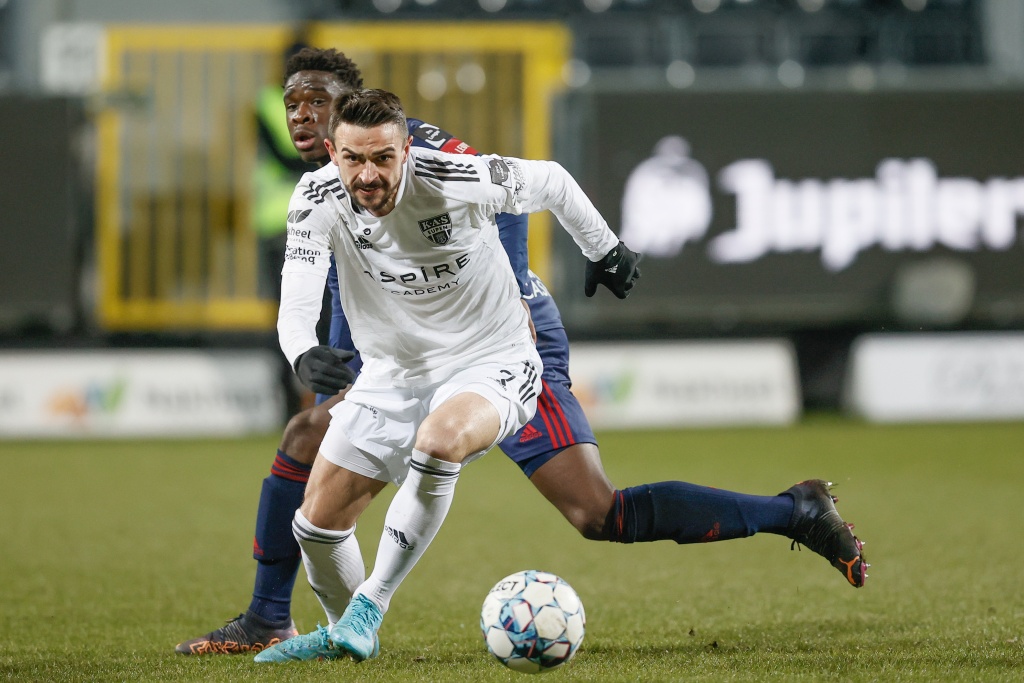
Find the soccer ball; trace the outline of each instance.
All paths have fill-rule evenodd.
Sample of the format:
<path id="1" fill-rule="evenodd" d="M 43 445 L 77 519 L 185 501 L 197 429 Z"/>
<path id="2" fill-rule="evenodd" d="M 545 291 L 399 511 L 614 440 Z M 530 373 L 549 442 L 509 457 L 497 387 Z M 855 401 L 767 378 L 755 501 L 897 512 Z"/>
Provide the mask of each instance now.
<path id="1" fill-rule="evenodd" d="M 585 629 L 585 612 L 578 595 L 566 582 L 554 574 L 533 570 L 515 572 L 501 580 L 490 590 L 482 606 L 480 626 L 489 652 L 512 670 L 527 673 L 541 673 L 557 668 L 568 661 L 574 656 L 583 640 Z"/>

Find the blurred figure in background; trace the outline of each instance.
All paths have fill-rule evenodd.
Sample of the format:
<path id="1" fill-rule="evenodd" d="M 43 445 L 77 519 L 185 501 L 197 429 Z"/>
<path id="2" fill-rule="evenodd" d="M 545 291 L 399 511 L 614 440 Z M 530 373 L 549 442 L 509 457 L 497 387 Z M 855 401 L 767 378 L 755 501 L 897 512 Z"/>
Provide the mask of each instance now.
<path id="1" fill-rule="evenodd" d="M 293 144 L 286 120 L 283 102 L 283 88 L 277 84 L 270 84 L 261 89 L 256 104 L 256 113 L 258 136 L 256 159 L 252 176 L 252 226 L 258 239 L 259 293 L 261 298 L 278 301 L 280 297 L 281 270 L 284 263 L 287 206 L 296 183 L 306 171 L 315 170 L 319 166 L 303 161 Z"/>
<path id="2" fill-rule="evenodd" d="M 276 302 L 280 300 L 281 275 L 285 254 L 288 204 L 296 184 L 304 173 L 318 169 L 320 164 L 303 159 L 292 140 L 283 100 L 284 91 L 281 83 L 272 83 L 263 87 L 258 95 L 255 106 L 257 133 L 256 157 L 252 172 L 251 226 L 257 238 L 258 297 Z M 287 388 L 288 415 L 313 405 L 316 396 L 294 380 L 293 370 L 285 361 L 282 368 L 283 385 Z M 300 27 L 296 32 L 296 37 L 284 52 L 282 68 L 286 69 L 290 58 L 308 46 L 305 40 L 305 29 Z M 325 288 L 324 313 L 317 327 L 318 338 L 327 341 L 330 324 L 330 292 Z M 270 333 L 266 344 L 278 353 L 279 347 L 276 334 Z"/>

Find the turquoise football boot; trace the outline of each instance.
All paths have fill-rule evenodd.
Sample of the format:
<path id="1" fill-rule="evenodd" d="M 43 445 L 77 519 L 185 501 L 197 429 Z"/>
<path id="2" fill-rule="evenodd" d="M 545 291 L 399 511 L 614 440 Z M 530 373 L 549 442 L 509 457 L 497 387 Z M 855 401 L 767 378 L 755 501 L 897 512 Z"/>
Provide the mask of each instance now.
<path id="1" fill-rule="evenodd" d="M 344 614 L 330 632 L 329 638 L 334 646 L 348 652 L 354 661 L 362 661 L 376 657 L 380 649 L 378 633 L 383 617 L 381 611 L 375 604 L 362 595 L 356 595 L 350 602 Z"/>
<path id="2" fill-rule="evenodd" d="M 258 663 L 281 663 L 297 661 L 320 660 L 331 660 L 350 656 L 349 652 L 338 648 L 332 643 L 327 628 L 318 625 L 316 630 L 310 633 L 291 638 L 266 649 L 255 656 L 254 661 Z"/>

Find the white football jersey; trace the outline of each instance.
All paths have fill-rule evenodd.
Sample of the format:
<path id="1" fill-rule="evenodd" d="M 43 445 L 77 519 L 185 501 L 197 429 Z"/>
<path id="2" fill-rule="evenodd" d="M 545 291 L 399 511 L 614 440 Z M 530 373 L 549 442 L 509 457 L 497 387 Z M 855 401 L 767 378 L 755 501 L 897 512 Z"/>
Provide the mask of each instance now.
<path id="1" fill-rule="evenodd" d="M 618 243 L 615 236 L 573 180 L 558 164 L 505 158 L 456 155 L 413 147 L 403 168 L 395 209 L 378 219 L 356 205 L 344 189 L 334 163 L 303 176 L 289 204 L 287 246 L 278 326 L 282 348 L 290 362 L 317 343 L 315 332 L 323 289 L 332 253 L 337 265 L 341 302 L 363 361 L 360 383 L 367 386 L 407 386 L 442 381 L 458 370 L 487 358 L 513 358 L 523 353 L 516 348 L 531 343 L 527 314 L 507 256 L 499 240 L 494 214 L 553 209 L 590 259 L 597 260 Z"/>

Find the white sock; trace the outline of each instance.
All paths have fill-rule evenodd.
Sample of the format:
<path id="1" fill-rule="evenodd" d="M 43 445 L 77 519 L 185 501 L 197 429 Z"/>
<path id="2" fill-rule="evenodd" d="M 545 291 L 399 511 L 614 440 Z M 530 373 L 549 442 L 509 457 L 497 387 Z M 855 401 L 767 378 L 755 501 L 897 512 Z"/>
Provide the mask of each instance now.
<path id="1" fill-rule="evenodd" d="M 414 449 L 412 454 L 410 471 L 406 480 L 395 495 L 385 517 L 385 524 L 373 571 L 358 591 L 376 604 L 382 612 L 386 612 L 393 594 L 421 557 L 439 530 L 451 505 L 461 465 L 436 459 Z"/>
<path id="2" fill-rule="evenodd" d="M 344 531 L 327 530 L 316 527 L 306 519 L 300 510 L 296 510 L 291 529 L 302 550 L 303 561 L 309 583 L 325 611 L 331 628 L 339 620 L 346 608 L 353 592 L 364 581 L 365 569 L 358 542 L 354 534 L 355 527 Z"/>

